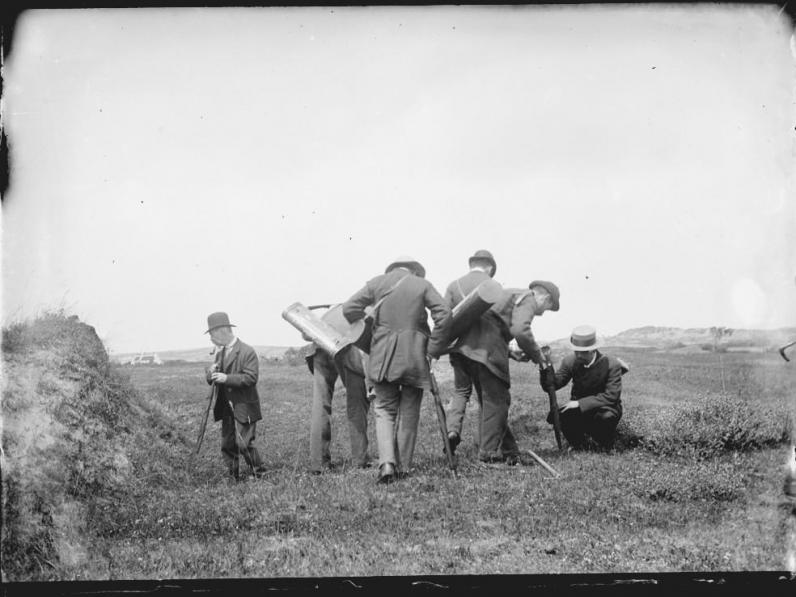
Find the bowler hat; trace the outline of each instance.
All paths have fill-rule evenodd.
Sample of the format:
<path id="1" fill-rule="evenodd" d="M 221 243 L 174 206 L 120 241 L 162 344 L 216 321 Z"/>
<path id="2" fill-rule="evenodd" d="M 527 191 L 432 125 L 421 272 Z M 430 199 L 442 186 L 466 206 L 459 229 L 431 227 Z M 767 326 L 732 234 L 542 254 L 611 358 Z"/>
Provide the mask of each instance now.
<path id="1" fill-rule="evenodd" d="M 496 270 L 496 263 L 493 256 L 490 251 L 484 250 L 478 250 L 469 258 L 468 263 L 471 268 L 473 260 L 482 260 L 489 261 L 492 266 L 492 271 L 490 275 L 492 277 L 494 277 Z"/>
<path id="2" fill-rule="evenodd" d="M 559 311 L 559 302 L 560 292 L 558 288 L 554 283 L 547 281 L 539 280 L 535 280 L 529 284 L 529 289 L 531 289 L 535 286 L 540 286 L 546 289 L 550 295 L 552 300 L 552 304 L 551 311 Z"/>
<path id="3" fill-rule="evenodd" d="M 411 257 L 403 255 L 399 257 L 386 267 L 385 273 L 389 273 L 393 269 L 397 267 L 405 267 L 411 270 L 418 276 L 422 278 L 425 278 L 425 269 L 420 263 Z"/>
<path id="4" fill-rule="evenodd" d="M 227 313 L 223 312 L 216 312 L 209 315 L 207 319 L 208 323 L 208 330 L 204 333 L 208 333 L 214 329 L 221 327 L 236 327 L 235 325 L 230 323 L 229 318 Z"/>
<path id="5" fill-rule="evenodd" d="M 594 350 L 600 347 L 601 343 L 597 338 L 596 330 L 593 326 L 587 325 L 582 325 L 577 327 L 573 330 L 568 344 L 570 348 L 576 351 L 587 351 Z"/>

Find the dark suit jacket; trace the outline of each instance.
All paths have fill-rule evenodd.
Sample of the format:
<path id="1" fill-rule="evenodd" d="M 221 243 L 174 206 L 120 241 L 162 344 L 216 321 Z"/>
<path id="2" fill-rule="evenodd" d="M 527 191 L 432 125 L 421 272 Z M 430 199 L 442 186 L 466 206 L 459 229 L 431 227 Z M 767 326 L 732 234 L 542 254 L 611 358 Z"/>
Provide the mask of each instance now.
<path id="1" fill-rule="evenodd" d="M 618 416 L 622 415 L 621 395 L 622 385 L 622 365 L 616 358 L 604 355 L 598 351 L 596 360 L 592 366 L 587 368 L 582 364 L 577 362 L 573 354 L 568 355 L 564 358 L 555 374 L 555 381 L 556 389 L 563 387 L 572 379 L 571 399 L 578 401 L 581 411 L 585 413 L 601 408 L 607 408 Z"/>
<path id="2" fill-rule="evenodd" d="M 262 418 L 258 393 L 256 386 L 259 374 L 259 359 L 253 348 L 238 339 L 225 356 L 225 365 L 218 370 L 228 375 L 225 384 L 218 384 L 219 389 L 214 407 L 214 421 L 222 420 L 225 411 L 228 407 L 227 402 L 231 401 L 233 406 L 235 419 L 242 423 L 254 423 Z M 207 377 L 207 382 L 212 384 L 208 370 Z M 217 364 L 221 355 L 220 350 L 216 357 Z"/>
<path id="3" fill-rule="evenodd" d="M 465 275 L 450 283 L 446 289 L 445 298 L 445 302 L 451 310 L 457 305 L 473 290 L 486 280 L 490 279 L 490 276 L 484 272 L 477 270 L 469 272 Z"/>
<path id="4" fill-rule="evenodd" d="M 537 363 L 541 360 L 541 353 L 530 329 L 536 304 L 532 292 L 525 289 L 504 289 L 501 299 L 490 308 L 468 331 L 465 335 L 459 338 L 451 352 L 457 352 L 472 360 L 482 363 L 496 376 L 510 386 L 508 342 L 514 337 L 520 347 L 530 359 Z M 468 286 L 476 282 L 480 283 L 485 278 L 476 278 L 476 272 L 472 272 L 463 278 Z M 461 282 L 462 288 L 466 293 L 465 284 Z"/>
<path id="5" fill-rule="evenodd" d="M 364 287 L 343 304 L 343 314 L 350 323 L 365 317 L 365 307 L 376 303 L 391 290 L 400 279 L 405 278 L 386 298 L 380 307 L 373 324 L 368 376 L 375 383 L 389 382 L 418 387 L 428 387 L 429 380 L 426 354 L 437 357 L 446 349 L 445 343 L 451 319 L 450 310 L 431 283 L 400 268 L 396 268 L 389 272 L 369 280 Z M 433 332 L 429 331 L 426 308 L 430 311 L 434 324 Z"/>

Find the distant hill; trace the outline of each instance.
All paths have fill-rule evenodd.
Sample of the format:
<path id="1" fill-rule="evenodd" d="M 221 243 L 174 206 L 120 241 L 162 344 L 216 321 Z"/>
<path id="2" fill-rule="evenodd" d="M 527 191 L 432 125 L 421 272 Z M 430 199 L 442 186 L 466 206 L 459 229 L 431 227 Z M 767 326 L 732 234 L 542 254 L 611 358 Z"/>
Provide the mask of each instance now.
<path id="1" fill-rule="evenodd" d="M 211 347 L 160 351 L 146 354 L 156 354 L 162 362 L 171 361 L 206 362 L 211 360 Z M 260 357 L 266 359 L 281 358 L 290 347 L 284 346 L 272 346 L 254 345 L 252 346 Z M 114 353 L 108 356 L 113 361 L 121 363 L 128 363 L 135 357 L 139 356 L 140 353 Z"/>
<path id="2" fill-rule="evenodd" d="M 658 349 L 678 349 L 687 347 L 713 345 L 714 337 L 710 328 L 682 328 L 645 326 L 626 330 L 614 336 L 604 338 L 605 345 L 613 346 L 646 347 Z M 723 336 L 718 345 L 729 350 L 751 349 L 762 350 L 772 350 L 796 338 L 796 327 L 788 327 L 769 330 L 753 329 L 732 329 L 731 334 Z"/>
<path id="3" fill-rule="evenodd" d="M 710 328 L 687 328 L 644 326 L 623 331 L 616 335 L 603 338 L 604 345 L 615 347 L 633 347 L 657 350 L 698 350 L 709 349 L 713 344 L 713 336 Z M 775 350 L 780 346 L 796 339 L 796 327 L 789 327 L 770 330 L 748 329 L 734 329 L 731 334 L 720 339 L 719 346 L 726 350 L 733 351 L 749 350 L 754 352 Z M 156 354 L 163 362 L 170 361 L 206 362 L 211 360 L 210 347 L 161 351 Z M 264 359 L 281 359 L 289 348 L 300 350 L 302 347 L 254 345 L 257 354 Z M 548 342 L 556 354 L 568 351 L 567 337 Z M 141 353 L 119 353 L 110 355 L 111 361 L 126 363 Z"/>

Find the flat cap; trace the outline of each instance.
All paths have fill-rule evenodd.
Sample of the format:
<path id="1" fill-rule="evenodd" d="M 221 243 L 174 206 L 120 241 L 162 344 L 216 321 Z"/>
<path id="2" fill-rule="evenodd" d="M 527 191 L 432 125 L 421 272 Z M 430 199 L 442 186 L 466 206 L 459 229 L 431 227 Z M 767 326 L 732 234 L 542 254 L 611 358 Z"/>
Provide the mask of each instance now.
<path id="1" fill-rule="evenodd" d="M 551 297 L 553 303 L 551 309 L 553 311 L 559 311 L 559 304 L 560 292 L 557 286 L 553 283 L 549 281 L 539 280 L 534 280 L 529 285 L 529 289 L 531 289 L 535 286 L 541 287 L 548 291 Z"/>

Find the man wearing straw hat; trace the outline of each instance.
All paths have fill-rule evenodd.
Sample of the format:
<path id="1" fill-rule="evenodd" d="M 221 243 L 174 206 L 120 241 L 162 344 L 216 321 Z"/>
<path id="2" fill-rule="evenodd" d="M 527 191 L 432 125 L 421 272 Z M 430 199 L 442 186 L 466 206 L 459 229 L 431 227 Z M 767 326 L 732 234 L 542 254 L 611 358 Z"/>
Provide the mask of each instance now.
<path id="1" fill-rule="evenodd" d="M 454 395 L 449 405 L 447 420 L 448 438 L 453 453 L 461 441 L 461 434 L 466 408 L 472 394 L 473 384 L 473 379 L 468 372 L 465 358 L 460 347 L 450 352 L 449 357 L 454 376 Z M 447 288 L 444 299 L 451 310 L 474 289 L 487 279 L 494 277 L 496 270 L 496 262 L 491 252 L 484 250 L 478 250 L 468 259 L 469 273 L 451 282 Z M 480 387 L 476 391 L 480 393 Z"/>
<path id="2" fill-rule="evenodd" d="M 208 315 L 208 332 L 217 349 L 215 362 L 206 371 L 207 384 L 217 384 L 218 389 L 214 410 L 214 420 L 222 422 L 221 434 L 222 438 L 221 452 L 229 473 L 236 479 L 240 479 L 240 454 L 244 457 L 252 472 L 258 477 L 265 472 L 259 453 L 254 445 L 256 428 L 256 422 L 262 418 L 258 393 L 256 386 L 259 374 L 259 359 L 253 348 L 239 340 L 232 332 L 233 327 L 226 312 L 216 312 Z"/>
<path id="3" fill-rule="evenodd" d="M 549 379 L 551 369 L 542 369 L 540 373 L 540 383 L 545 390 L 552 381 L 557 389 L 562 388 L 572 380 L 571 399 L 559 409 L 562 432 L 573 449 L 582 449 L 588 446 L 587 436 L 591 437 L 601 448 L 607 449 L 612 446 L 615 436 L 615 431 L 622 414 L 621 394 L 622 386 L 622 375 L 628 371 L 628 367 L 620 359 L 602 354 L 599 349 L 602 343 L 598 340 L 595 327 L 583 325 L 573 329 L 568 345 L 574 352 L 563 359 L 553 378 Z M 547 419 L 552 425 L 552 413 Z"/>
<path id="4" fill-rule="evenodd" d="M 450 310 L 437 290 L 425 278 L 425 268 L 412 257 L 403 256 L 388 265 L 384 274 L 371 279 L 342 306 L 343 316 L 351 323 L 365 317 L 365 307 L 373 305 L 368 378 L 373 381 L 375 390 L 374 411 L 379 460 L 378 483 L 386 483 L 407 475 L 411 466 L 416 440 L 423 389 L 430 384 L 427 355 L 437 359 L 444 351 L 448 328 L 451 322 Z M 435 323 L 433 331 L 429 330 L 427 309 Z"/>
<path id="5" fill-rule="evenodd" d="M 478 457 L 481 462 L 489 464 L 505 463 L 511 465 L 518 464 L 521 460 L 516 440 L 508 424 L 508 416 L 510 404 L 509 343 L 512 338 L 518 346 L 517 354 L 511 353 L 518 360 L 531 360 L 537 363 L 541 360 L 541 351 L 532 334 L 531 325 L 533 318 L 549 310 L 555 311 L 559 309 L 559 289 L 551 282 L 538 280 L 531 282 L 528 289 L 504 289 L 500 300 L 494 304 L 466 334 L 458 339 L 451 352 L 461 356 L 456 357 L 476 388 L 481 408 L 479 427 L 479 444 Z"/>

